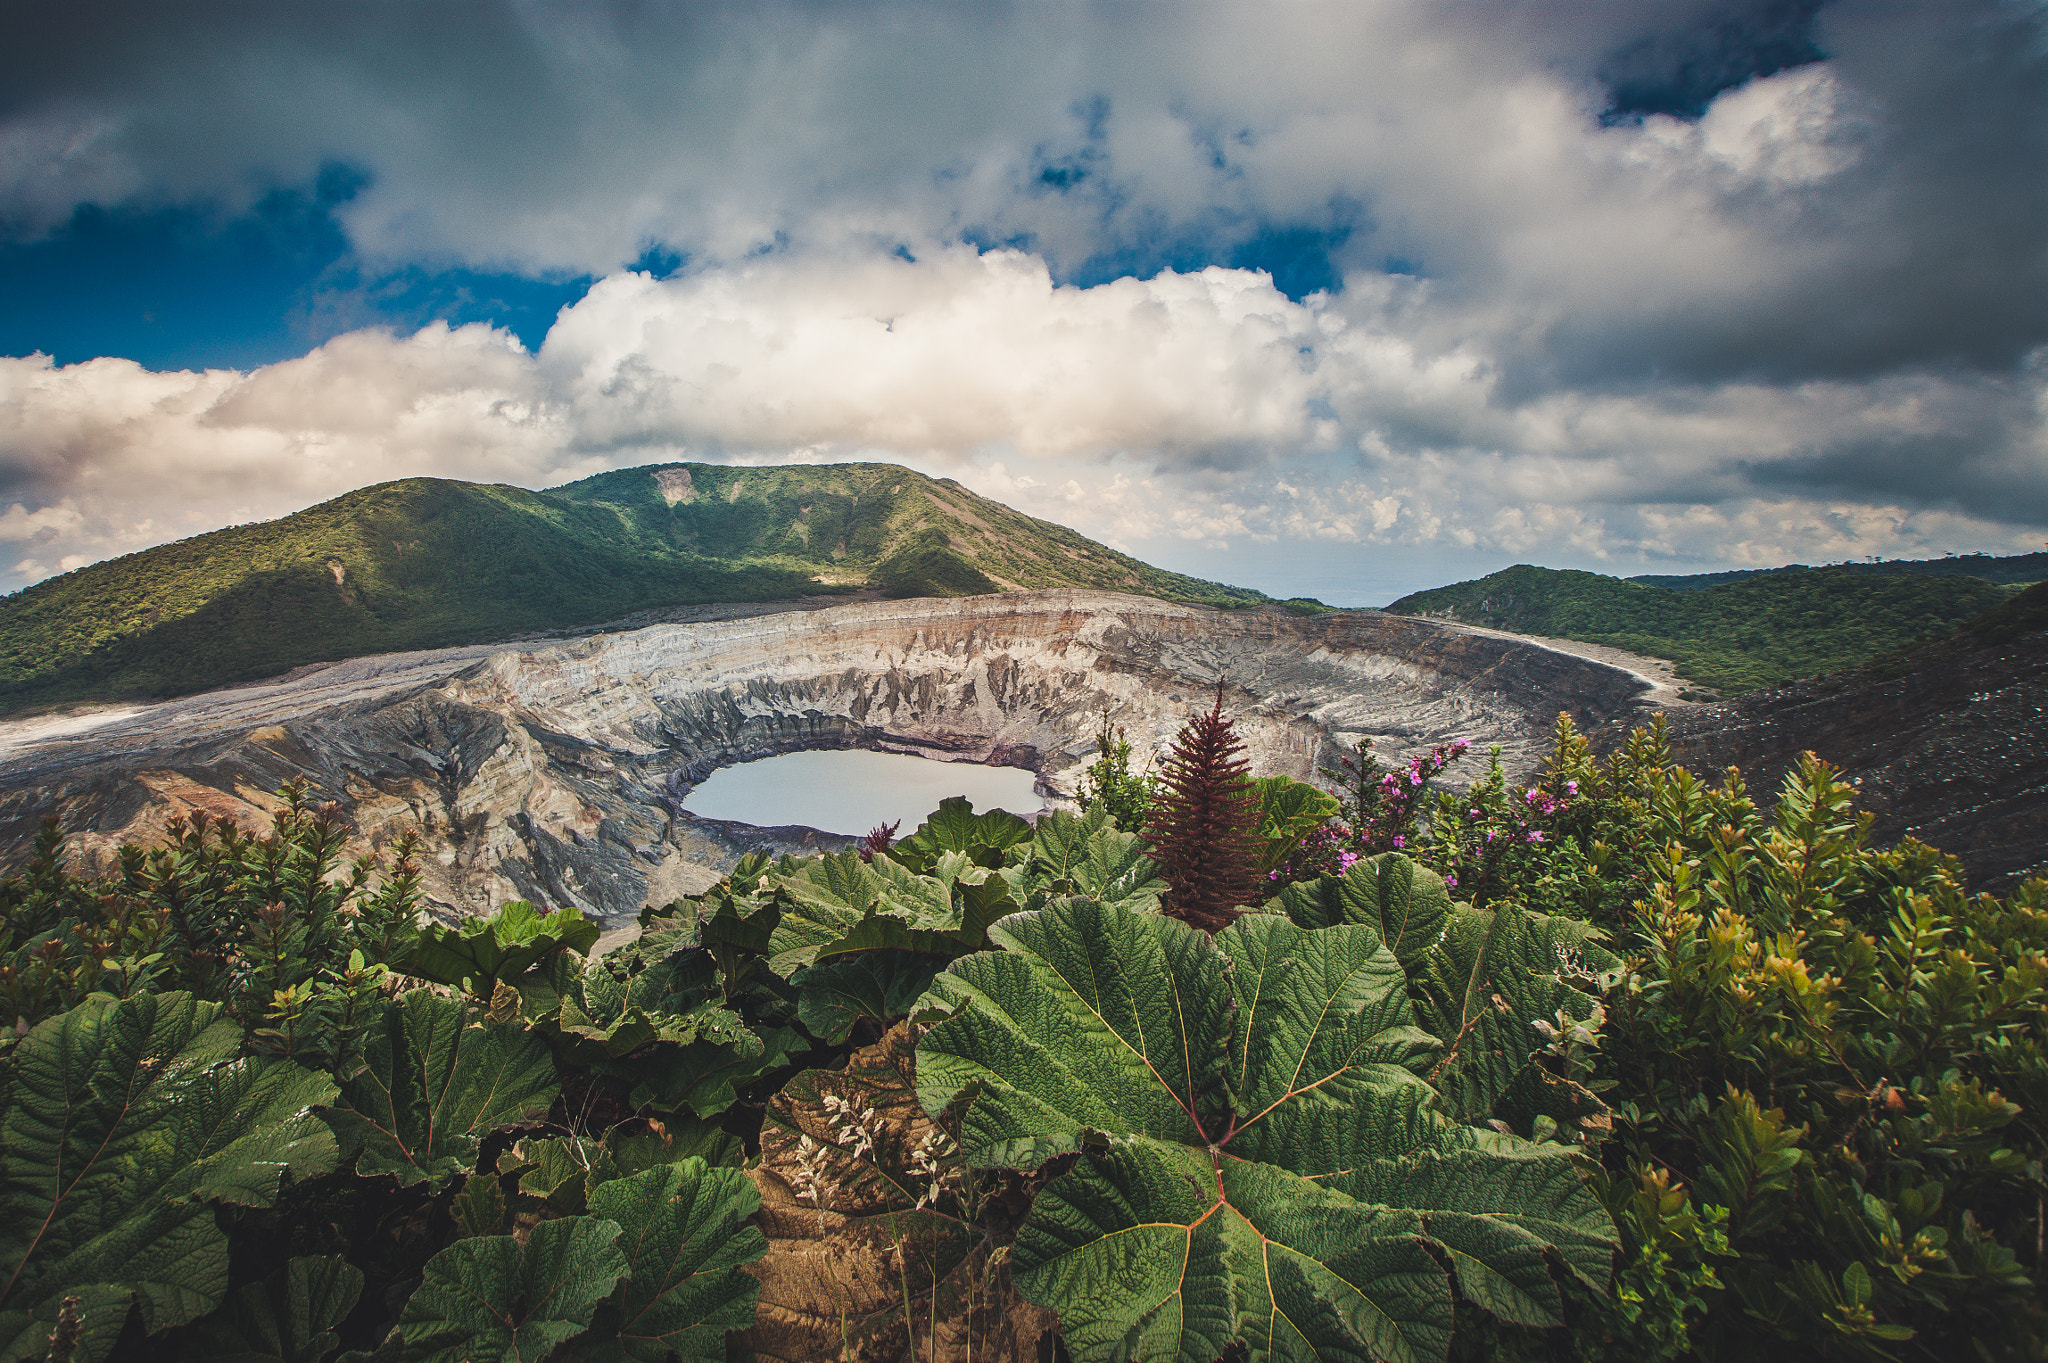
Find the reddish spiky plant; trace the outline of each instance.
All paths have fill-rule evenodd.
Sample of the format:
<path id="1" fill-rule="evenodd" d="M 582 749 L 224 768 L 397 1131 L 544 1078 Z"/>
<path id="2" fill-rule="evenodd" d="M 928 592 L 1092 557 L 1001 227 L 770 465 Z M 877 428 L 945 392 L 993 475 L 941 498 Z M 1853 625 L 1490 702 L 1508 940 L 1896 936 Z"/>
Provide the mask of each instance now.
<path id="1" fill-rule="evenodd" d="M 1233 921 L 1240 906 L 1257 904 L 1264 886 L 1258 863 L 1265 843 L 1258 835 L 1259 805 L 1240 741 L 1221 712 L 1222 687 L 1219 683 L 1215 707 L 1183 726 L 1161 767 L 1162 791 L 1144 831 L 1150 852 L 1170 888 L 1163 911 L 1213 934 Z"/>
<path id="2" fill-rule="evenodd" d="M 862 863 L 871 863 L 874 856 L 888 851 L 900 825 L 900 821 L 877 825 L 855 845 Z"/>

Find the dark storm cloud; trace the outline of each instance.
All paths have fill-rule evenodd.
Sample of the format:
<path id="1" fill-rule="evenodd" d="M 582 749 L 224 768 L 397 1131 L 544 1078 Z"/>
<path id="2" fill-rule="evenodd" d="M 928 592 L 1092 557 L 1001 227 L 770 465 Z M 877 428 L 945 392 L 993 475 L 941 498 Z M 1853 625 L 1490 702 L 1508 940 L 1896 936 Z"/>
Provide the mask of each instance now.
<path id="1" fill-rule="evenodd" d="M 1636 36 L 1601 60 L 1596 72 L 1611 96 L 1601 121 L 1615 124 L 1653 114 L 1698 119 L 1719 94 L 1756 78 L 1825 59 L 1814 37 L 1814 22 L 1825 0 L 1762 0 L 1758 3 L 1734 3 L 1705 10 L 1682 8 L 1673 15 L 1645 14 L 1649 23 L 1669 25 Z"/>

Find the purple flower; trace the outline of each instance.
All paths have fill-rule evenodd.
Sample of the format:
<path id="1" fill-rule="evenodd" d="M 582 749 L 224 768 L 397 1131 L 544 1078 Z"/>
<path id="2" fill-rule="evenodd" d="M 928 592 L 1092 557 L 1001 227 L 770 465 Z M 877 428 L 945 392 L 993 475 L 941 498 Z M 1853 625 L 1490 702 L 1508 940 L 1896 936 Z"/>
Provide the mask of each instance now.
<path id="1" fill-rule="evenodd" d="M 1529 842 L 1540 842 L 1544 841 L 1545 837 L 1544 833 L 1540 830 L 1535 830 L 1528 833 L 1527 838 Z"/>
<path id="2" fill-rule="evenodd" d="M 1446 888 L 1455 888 L 1458 883 L 1456 875 L 1449 875 L 1444 878 Z"/>
<path id="3" fill-rule="evenodd" d="M 1401 835 L 1395 835 L 1392 839 L 1392 846 L 1398 849 L 1405 847 L 1405 838 Z"/>

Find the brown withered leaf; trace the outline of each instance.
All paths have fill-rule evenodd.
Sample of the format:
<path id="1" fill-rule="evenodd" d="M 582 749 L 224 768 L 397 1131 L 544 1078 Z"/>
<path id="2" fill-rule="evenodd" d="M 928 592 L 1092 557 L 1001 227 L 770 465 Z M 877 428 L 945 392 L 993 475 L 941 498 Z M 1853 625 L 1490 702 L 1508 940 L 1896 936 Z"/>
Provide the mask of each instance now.
<path id="1" fill-rule="evenodd" d="M 756 1324 L 738 1340 L 760 1359 L 794 1363 L 939 1363 L 939 1359 L 988 1363 L 1034 1363 L 1051 1358 L 1056 1318 L 1016 1295 L 999 1244 L 982 1223 L 1002 1224 L 985 1191 L 961 1164 L 952 1141 L 922 1112 L 914 1087 L 914 1036 L 907 1022 L 851 1056 L 844 1071 L 812 1070 L 795 1077 L 773 1100 L 762 1133 L 762 1161 L 751 1173 L 763 1199 L 758 1223 L 771 1242 L 768 1256 L 748 1268 L 763 1284 Z"/>

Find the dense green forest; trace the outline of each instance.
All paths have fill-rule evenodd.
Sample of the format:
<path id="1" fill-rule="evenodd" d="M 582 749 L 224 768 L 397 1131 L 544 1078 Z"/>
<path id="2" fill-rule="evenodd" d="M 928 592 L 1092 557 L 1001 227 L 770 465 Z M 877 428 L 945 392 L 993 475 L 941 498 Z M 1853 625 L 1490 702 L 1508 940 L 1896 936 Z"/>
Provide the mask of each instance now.
<path id="1" fill-rule="evenodd" d="M 0 599 L 0 713 L 68 701 L 160 697 L 276 675 L 302 664 L 380 652 L 502 639 L 519 633 L 593 625 L 650 609 L 718 602 L 774 601 L 872 587 L 897 596 L 946 596 L 1018 588 L 1084 586 L 1227 606 L 1263 601 L 1263 595 L 1169 573 L 939 480 L 880 463 L 745 469 L 680 463 L 612 472 L 544 492 L 435 479 L 412 479 L 366 488 L 276 521 L 234 527 L 76 570 Z"/>
<path id="2" fill-rule="evenodd" d="M 1088 785 L 1106 799 L 1031 823 L 950 800 L 912 835 L 821 858 L 747 858 L 708 893 L 645 912 L 637 938 L 598 956 L 596 923 L 520 903 L 453 927 L 421 914 L 412 845 L 351 864 L 341 814 L 294 789 L 268 837 L 195 820 L 94 878 L 67 871 L 56 828 L 0 897 L 0 1110 L 0 1358 L 58 1363 L 465 1363 L 764 1359 L 982 1363 L 1365 1359 L 1402 1363 L 2033 1359 L 2048 1343 L 2039 1275 L 2048 1105 L 2048 881 L 2003 900 L 1969 894 L 1954 861 L 1915 843 L 1872 848 L 1849 788 L 1809 760 L 1766 815 L 1733 772 L 1713 786 L 1674 766 L 1655 726 L 1601 762 L 1561 716 L 1550 761 L 1526 790 L 1493 768 L 1456 796 L 1432 792 L 1463 743 L 1385 773 L 1362 751 L 1344 774 L 1345 800 L 1281 778 L 1251 781 L 1221 702 L 1148 781 L 1108 729 Z"/>
<path id="3" fill-rule="evenodd" d="M 1764 574 L 1694 591 L 1681 591 L 1587 572 L 1518 565 L 1478 580 L 1411 594 L 1386 608 L 1394 612 L 1448 619 L 1519 633 L 1577 639 L 1671 660 L 1686 679 L 1727 695 L 1846 668 L 1938 639 L 2009 598 L 2012 590 L 1968 575 L 1875 574 L 1837 567 Z"/>
<path id="4" fill-rule="evenodd" d="M 2017 586 L 2048 580 L 2048 552 L 1995 557 L 1981 552 L 1929 560 L 1882 560 L 1826 565 L 1852 574 L 1891 575 L 1972 576 L 1995 584 Z M 1809 565 L 1789 565 L 1781 567 L 1686 575 L 1638 575 L 1626 580 L 1681 591 L 1695 591 L 1770 574 L 1811 572 Z"/>

